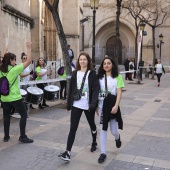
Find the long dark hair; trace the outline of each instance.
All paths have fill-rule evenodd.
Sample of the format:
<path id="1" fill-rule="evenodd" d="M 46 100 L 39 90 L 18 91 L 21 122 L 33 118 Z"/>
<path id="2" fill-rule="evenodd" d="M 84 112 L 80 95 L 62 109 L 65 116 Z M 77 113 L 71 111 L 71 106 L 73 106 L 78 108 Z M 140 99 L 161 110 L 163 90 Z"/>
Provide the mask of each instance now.
<path id="1" fill-rule="evenodd" d="M 76 66 L 76 70 L 81 70 L 81 67 L 79 63 L 79 59 L 81 55 L 84 55 L 87 59 L 88 63 L 87 66 L 87 70 L 93 70 L 92 61 L 92 60 L 89 55 L 90 54 L 88 54 L 84 52 L 80 54 L 77 61 Z"/>
<path id="2" fill-rule="evenodd" d="M 16 59 L 16 55 L 12 53 L 7 53 L 4 55 L 4 59 L 2 61 L 2 65 L 0 66 L 0 70 L 5 73 L 9 72 L 8 71 L 8 65 L 11 65 L 10 60 L 12 60 Z"/>
<path id="3" fill-rule="evenodd" d="M 43 67 L 47 66 L 46 65 L 46 64 L 43 58 L 41 57 L 40 57 L 37 62 L 36 65 L 36 67 L 40 66 L 41 68 L 41 66 L 39 62 L 40 59 L 44 61 Z"/>
<path id="4" fill-rule="evenodd" d="M 98 70 L 98 77 L 100 80 L 103 76 L 104 78 L 105 73 L 106 73 L 104 69 L 103 70 L 103 65 L 105 60 L 108 59 L 111 61 L 112 65 L 111 75 L 113 78 L 117 77 L 119 73 L 118 70 L 118 66 L 113 59 L 109 57 L 105 57 L 102 62 Z"/>
<path id="5" fill-rule="evenodd" d="M 21 52 L 21 58 L 22 60 L 24 56 L 27 56 L 24 51 L 22 54 Z"/>

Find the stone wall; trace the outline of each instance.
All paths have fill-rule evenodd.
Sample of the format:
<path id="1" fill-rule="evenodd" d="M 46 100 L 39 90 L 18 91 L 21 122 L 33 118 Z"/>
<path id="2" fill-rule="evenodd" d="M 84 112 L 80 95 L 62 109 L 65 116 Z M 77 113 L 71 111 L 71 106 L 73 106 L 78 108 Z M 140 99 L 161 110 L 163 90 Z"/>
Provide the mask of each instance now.
<path id="1" fill-rule="evenodd" d="M 21 9 L 20 1 L 19 0 L 15 1 L 5 0 L 1 0 L 0 5 L 0 22 L 1 28 L 0 35 L 1 39 L 0 44 L 0 49 L 1 53 L 3 51 L 5 47 L 7 42 L 8 42 L 8 45 L 9 51 L 15 53 L 17 57 L 17 63 L 21 62 L 20 57 L 20 55 L 21 53 L 26 51 L 26 41 L 31 39 L 30 34 L 30 22 L 29 24 L 30 11 L 28 7 L 29 5 L 29 1 L 27 0 L 22 0 L 22 7 Z M 14 12 L 15 10 L 15 14 L 14 16 Z"/>

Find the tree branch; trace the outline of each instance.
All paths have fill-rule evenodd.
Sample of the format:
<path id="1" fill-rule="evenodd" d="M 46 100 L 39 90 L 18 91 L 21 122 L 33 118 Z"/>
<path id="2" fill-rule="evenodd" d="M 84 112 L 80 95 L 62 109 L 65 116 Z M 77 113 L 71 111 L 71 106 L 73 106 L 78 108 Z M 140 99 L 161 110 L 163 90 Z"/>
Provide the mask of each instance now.
<path id="1" fill-rule="evenodd" d="M 53 7 L 56 9 L 54 10 L 58 9 L 59 0 L 54 0 L 53 5 Z"/>
<path id="2" fill-rule="evenodd" d="M 48 9 L 52 12 L 53 9 L 51 5 L 48 0 L 43 0 L 45 3 Z"/>

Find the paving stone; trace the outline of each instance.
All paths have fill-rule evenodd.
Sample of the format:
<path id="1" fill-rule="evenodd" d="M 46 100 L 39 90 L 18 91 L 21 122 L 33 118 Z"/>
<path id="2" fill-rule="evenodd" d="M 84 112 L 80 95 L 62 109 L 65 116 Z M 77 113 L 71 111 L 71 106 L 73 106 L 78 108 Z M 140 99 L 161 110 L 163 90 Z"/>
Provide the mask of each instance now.
<path id="1" fill-rule="evenodd" d="M 137 135 L 125 146 L 121 151 L 121 153 L 133 155 L 145 157 L 156 159 L 165 160 L 170 160 L 170 150 L 167 146 L 167 142 L 169 142 L 170 144 L 170 139 L 156 137 L 152 137 L 143 135 Z M 169 150 L 169 152 L 165 152 L 163 151 Z M 159 150 L 156 149 L 160 148 L 159 149 Z"/>
<path id="2" fill-rule="evenodd" d="M 126 91 L 124 91 L 120 106 L 122 111 L 124 122 L 124 130 L 120 132 L 123 145 L 120 149 L 116 149 L 114 138 L 109 131 L 108 135 L 107 158 L 105 164 L 99 164 L 97 161 L 100 152 L 99 131 L 98 131 L 98 150 L 92 154 L 90 151 L 90 145 L 92 141 L 91 132 L 84 113 L 82 115 L 71 154 L 71 162 L 67 163 L 57 157 L 61 152 L 65 150 L 68 135 L 70 126 L 70 112 L 65 111 L 65 105 L 63 104 L 41 110 L 39 109 L 31 110 L 30 116 L 27 122 L 27 132 L 29 136 L 34 139 L 34 144 L 24 144 L 18 143 L 19 129 L 19 119 L 13 118 L 11 120 L 11 140 L 6 143 L 2 142 L 3 134 L 3 128 L 2 111 L 0 108 L 0 135 L 1 139 L 0 144 L 0 170 L 40 170 L 74 170 L 78 169 L 83 170 L 145 170 L 170 170 L 170 166 L 169 162 L 170 158 L 170 116 L 169 112 L 170 108 L 170 100 L 169 96 L 170 92 L 170 88 L 169 84 L 170 80 L 170 74 L 167 74 L 161 78 L 161 88 L 156 87 L 157 80 L 143 79 L 142 85 L 134 84 L 128 84 L 128 81 L 125 81 L 125 87 Z M 96 118 L 96 123 L 99 130 L 99 123 L 97 115 Z M 161 102 L 154 102 L 157 98 Z M 53 106 L 51 102 L 49 106 Z"/>
<path id="3" fill-rule="evenodd" d="M 141 130 L 144 131 L 159 133 L 166 134 L 170 134 L 170 132 L 168 128 L 167 128 L 170 122 L 166 121 L 156 120 L 152 119 L 147 122 L 146 123 L 144 127 L 143 126 Z"/>

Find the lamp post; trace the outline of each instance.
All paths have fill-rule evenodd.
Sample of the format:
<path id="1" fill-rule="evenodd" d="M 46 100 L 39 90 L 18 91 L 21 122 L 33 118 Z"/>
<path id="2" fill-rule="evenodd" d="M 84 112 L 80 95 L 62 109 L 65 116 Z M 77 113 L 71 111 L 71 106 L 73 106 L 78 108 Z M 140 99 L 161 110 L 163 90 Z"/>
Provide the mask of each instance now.
<path id="1" fill-rule="evenodd" d="M 95 27 L 96 13 L 96 9 L 98 9 L 99 4 L 99 0 L 90 0 L 90 6 L 92 10 L 93 8 L 93 32 L 92 47 L 92 61 L 94 68 L 95 66 Z"/>
<path id="2" fill-rule="evenodd" d="M 146 24 L 142 21 L 139 26 L 140 26 L 140 30 L 142 31 L 142 35 L 141 40 L 142 38 L 141 45 L 141 55 L 140 59 L 142 62 L 142 55 L 143 41 L 143 37 L 144 29 Z"/>
<path id="3" fill-rule="evenodd" d="M 139 71 L 141 81 L 142 79 L 142 68 L 144 65 L 143 61 L 142 60 L 142 55 L 143 43 L 143 39 L 144 29 L 146 24 L 142 21 L 139 26 L 141 31 L 142 31 L 141 44 L 141 54 L 139 64 L 140 69 L 139 67 L 140 73 Z"/>
<path id="4" fill-rule="evenodd" d="M 161 34 L 159 35 L 160 47 L 160 60 L 161 58 L 161 47 L 164 42 L 163 41 L 163 35 Z"/>

